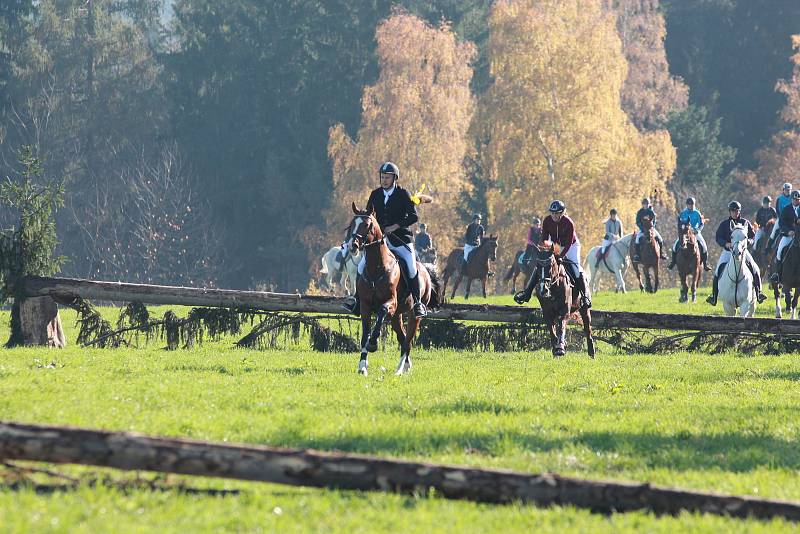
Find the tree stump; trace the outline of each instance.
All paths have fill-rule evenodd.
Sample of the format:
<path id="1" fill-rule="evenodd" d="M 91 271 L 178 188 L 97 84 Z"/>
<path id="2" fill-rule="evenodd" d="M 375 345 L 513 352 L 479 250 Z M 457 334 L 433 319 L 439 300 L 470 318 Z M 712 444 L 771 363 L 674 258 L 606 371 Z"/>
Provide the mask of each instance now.
<path id="1" fill-rule="evenodd" d="M 63 348 L 67 345 L 57 304 L 51 297 L 34 297 L 15 300 L 12 312 L 12 334 L 7 345 L 8 347 L 21 346 L 44 346 L 56 348 Z"/>

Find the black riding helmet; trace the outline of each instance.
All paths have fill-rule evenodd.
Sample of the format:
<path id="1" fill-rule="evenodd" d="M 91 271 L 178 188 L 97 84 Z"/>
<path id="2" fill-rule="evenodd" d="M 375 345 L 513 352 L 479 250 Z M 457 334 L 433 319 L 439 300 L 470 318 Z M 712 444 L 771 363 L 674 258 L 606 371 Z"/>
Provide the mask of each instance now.
<path id="1" fill-rule="evenodd" d="M 794 190 L 793 192 L 792 190 L 791 197 L 793 199 L 800 199 L 800 190 Z"/>
<path id="2" fill-rule="evenodd" d="M 728 205 L 728 209 L 729 211 L 736 210 L 741 210 L 741 204 L 737 201 L 731 201 Z"/>
<path id="3" fill-rule="evenodd" d="M 382 164 L 379 169 L 379 176 L 383 174 L 390 174 L 395 176 L 395 180 L 399 179 L 399 169 L 397 165 L 391 162 L 387 161 Z"/>
<path id="4" fill-rule="evenodd" d="M 762 198 L 762 204 L 766 203 L 767 204 L 771 204 L 773 200 L 771 196 L 767 195 Z"/>
<path id="5" fill-rule="evenodd" d="M 564 203 L 560 200 L 553 200 L 550 205 L 548 211 L 552 213 L 559 213 L 564 212 L 566 207 Z"/>
<path id="6" fill-rule="evenodd" d="M 695 197 L 691 196 L 686 199 L 686 204 L 689 205 L 694 205 L 696 204 L 696 200 Z"/>
<path id="7" fill-rule="evenodd" d="M 477 213 L 475 215 L 474 213 L 472 220 L 474 221 L 478 220 L 482 220 L 482 218 L 481 214 Z"/>

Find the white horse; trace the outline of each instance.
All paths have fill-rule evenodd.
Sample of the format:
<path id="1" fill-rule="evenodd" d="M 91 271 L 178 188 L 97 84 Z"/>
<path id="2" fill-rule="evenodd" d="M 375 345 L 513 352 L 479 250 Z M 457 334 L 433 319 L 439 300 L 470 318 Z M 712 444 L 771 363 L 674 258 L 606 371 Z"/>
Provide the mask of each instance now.
<path id="1" fill-rule="evenodd" d="M 322 266 L 320 273 L 326 275 L 326 283 L 329 288 L 333 289 L 334 283 L 342 287 L 347 295 L 351 295 L 351 287 L 353 292 L 355 291 L 357 276 L 357 267 L 361 257 L 361 252 L 359 251 L 355 254 L 351 253 L 349 245 L 344 251 L 340 246 L 333 247 L 322 256 L 321 261 Z M 340 271 L 341 267 L 340 261 L 337 258 L 340 252 L 345 255 L 345 260 L 344 269 Z M 334 279 L 338 275 L 340 280 L 336 281 Z"/>
<path id="2" fill-rule="evenodd" d="M 586 257 L 585 270 L 591 283 L 591 292 L 595 294 L 598 290 L 600 275 L 604 273 L 610 273 L 614 275 L 616 279 L 616 292 L 626 293 L 624 277 L 629 265 L 628 254 L 630 244 L 633 234 L 628 234 L 609 246 L 609 250 L 607 250 L 605 259 L 600 261 L 599 266 L 595 267 L 597 263 L 597 254 L 601 247 L 597 246 L 590 249 Z"/>
<path id="3" fill-rule="evenodd" d="M 731 251 L 724 251 L 722 256 L 728 256 L 729 260 L 718 281 L 719 297 L 723 304 L 725 314 L 729 316 L 735 316 L 738 308 L 741 318 L 751 317 L 754 315 L 757 304 L 752 275 L 745 262 L 746 258 L 748 240 L 745 226 L 732 224 Z M 721 264 L 726 258 L 722 257 L 720 261 Z"/>

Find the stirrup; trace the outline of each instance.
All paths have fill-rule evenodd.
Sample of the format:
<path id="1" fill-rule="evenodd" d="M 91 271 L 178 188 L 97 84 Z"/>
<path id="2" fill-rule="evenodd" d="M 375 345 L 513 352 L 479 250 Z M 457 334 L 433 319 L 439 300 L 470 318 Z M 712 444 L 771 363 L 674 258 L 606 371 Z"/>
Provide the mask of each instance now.
<path id="1" fill-rule="evenodd" d="M 587 309 L 592 307 L 592 302 L 590 297 L 584 294 L 581 298 L 581 303 L 582 307 L 587 308 Z"/>
<path id="2" fill-rule="evenodd" d="M 716 306 L 717 304 L 717 298 L 716 296 L 712 294 L 707 297 L 706 302 L 713 306 Z"/>
<path id="3" fill-rule="evenodd" d="M 759 291 L 757 295 L 757 300 L 759 304 L 760 304 L 766 301 L 768 298 L 763 292 Z"/>
<path id="4" fill-rule="evenodd" d="M 713 269 L 706 264 L 708 263 L 704 263 L 703 266 L 703 270 L 707 272 L 711 271 Z"/>
<path id="5" fill-rule="evenodd" d="M 427 308 L 426 308 L 425 304 L 420 301 L 413 304 L 413 310 L 414 316 L 419 318 L 427 316 L 428 312 Z"/>
<path id="6" fill-rule="evenodd" d="M 770 277 L 770 282 L 773 283 L 777 284 L 780 283 L 780 274 L 776 271 L 777 272 L 773 272 Z"/>
<path id="7" fill-rule="evenodd" d="M 639 254 L 635 254 L 633 257 L 633 261 L 635 262 L 639 262 L 641 261 L 640 256 Z"/>
<path id="8" fill-rule="evenodd" d="M 526 293 L 524 290 L 516 293 L 513 297 L 514 301 L 519 304 L 523 304 L 528 302 L 529 301 L 531 297 L 526 295 Z"/>

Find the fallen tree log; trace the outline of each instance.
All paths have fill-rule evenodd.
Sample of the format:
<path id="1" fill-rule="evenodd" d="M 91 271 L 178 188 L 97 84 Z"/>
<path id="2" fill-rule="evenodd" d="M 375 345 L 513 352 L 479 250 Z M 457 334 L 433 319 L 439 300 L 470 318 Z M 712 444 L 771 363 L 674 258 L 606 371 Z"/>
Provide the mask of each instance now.
<path id="1" fill-rule="evenodd" d="M 132 433 L 99 431 L 69 427 L 0 422 L 0 459 L 38 461 L 65 464 L 76 464 L 211 477 L 217 477 L 303 486 L 359 490 L 374 490 L 404 493 L 425 492 L 431 489 L 443 497 L 494 503 L 526 502 L 541 505 L 571 505 L 602 512 L 625 511 L 645 509 L 664 514 L 676 514 L 682 511 L 711 513 L 739 517 L 800 519 L 800 503 L 690 491 L 640 484 L 576 479 L 552 474 L 537 475 L 507 470 L 474 468 L 384 459 L 372 456 L 256 446 L 234 445 L 182 439 L 161 438 Z"/>
<path id="2" fill-rule="evenodd" d="M 341 299 L 334 297 L 279 293 L 165 286 L 59 278 L 26 277 L 18 281 L 25 295 L 30 297 L 47 296 L 63 300 L 78 296 L 86 299 L 179 305 L 235 308 L 239 307 L 259 310 L 308 313 L 342 314 Z M 592 311 L 592 319 L 594 328 L 693 331 L 709 334 L 765 334 L 795 336 L 800 335 L 800 322 L 761 318 L 741 318 L 649 313 Z M 429 316 L 435 319 L 442 319 L 502 323 L 541 323 L 541 312 L 537 308 L 480 304 L 448 304 Z"/>

